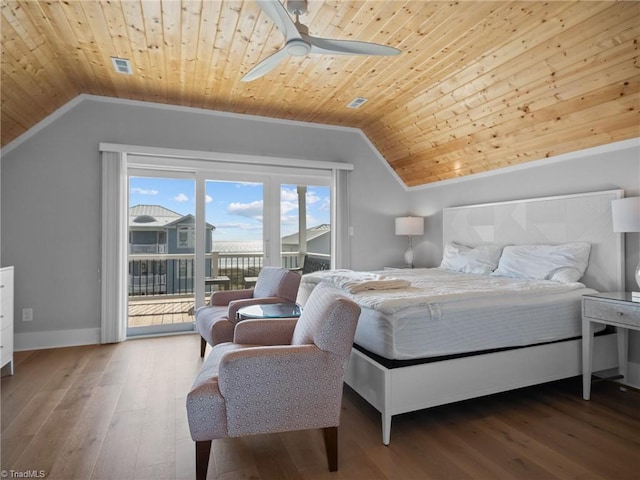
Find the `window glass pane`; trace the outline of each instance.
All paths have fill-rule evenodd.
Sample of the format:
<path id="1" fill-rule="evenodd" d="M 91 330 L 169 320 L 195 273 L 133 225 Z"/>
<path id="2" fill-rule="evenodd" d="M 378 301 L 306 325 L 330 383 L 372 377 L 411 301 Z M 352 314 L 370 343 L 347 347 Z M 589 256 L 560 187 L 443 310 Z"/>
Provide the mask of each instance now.
<path id="1" fill-rule="evenodd" d="M 240 289 L 252 286 L 254 279 L 263 265 L 263 238 L 264 226 L 263 206 L 264 184 L 257 182 L 221 181 L 208 180 L 206 184 L 205 211 L 208 232 L 211 226 L 211 249 L 207 250 L 208 261 L 205 265 L 205 276 L 210 277 L 228 277 L 230 289 Z M 206 289 L 226 288 L 225 284 L 217 284 L 210 282 Z"/>
<path id="2" fill-rule="evenodd" d="M 163 332 L 192 328 L 193 318 L 190 311 L 194 303 L 194 247 L 195 183 L 193 179 L 129 176 L 129 225 L 128 326 L 128 335 L 154 333 L 156 329 Z"/>
<path id="3" fill-rule="evenodd" d="M 280 203 L 281 215 L 281 241 L 282 265 L 289 268 L 304 268 L 305 258 L 311 255 L 322 262 L 330 263 L 331 248 L 330 187 L 325 186 L 282 184 L 280 189 L 281 195 Z M 310 267 L 311 261 L 307 258 L 307 268 L 319 269 L 318 265 Z"/>

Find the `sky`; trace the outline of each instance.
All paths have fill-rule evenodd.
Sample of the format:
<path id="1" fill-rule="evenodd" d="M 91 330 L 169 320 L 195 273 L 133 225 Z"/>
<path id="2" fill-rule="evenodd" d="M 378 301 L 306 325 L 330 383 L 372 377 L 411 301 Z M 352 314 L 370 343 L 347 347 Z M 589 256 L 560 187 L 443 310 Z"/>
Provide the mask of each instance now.
<path id="1" fill-rule="evenodd" d="M 263 219 L 263 186 L 258 183 L 207 181 L 206 186 L 205 209 L 206 221 L 216 227 L 212 241 L 231 241 L 262 240 Z M 195 181 L 187 179 L 174 179 L 130 177 L 129 205 L 160 205 L 182 215 L 195 214 Z M 308 186 L 307 191 L 307 223 L 308 227 L 330 222 L 330 188 L 324 186 L 320 187 Z M 280 206 L 281 212 L 281 231 L 282 237 L 298 231 L 298 214 L 297 191 L 295 185 L 282 185 Z"/>

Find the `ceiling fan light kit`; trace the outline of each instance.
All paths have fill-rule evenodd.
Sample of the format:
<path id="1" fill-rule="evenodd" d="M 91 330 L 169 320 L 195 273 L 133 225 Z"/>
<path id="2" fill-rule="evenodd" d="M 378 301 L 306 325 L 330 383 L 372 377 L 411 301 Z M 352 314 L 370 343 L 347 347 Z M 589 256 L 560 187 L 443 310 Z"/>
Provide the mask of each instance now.
<path id="1" fill-rule="evenodd" d="M 384 45 L 366 42 L 346 40 L 338 40 L 313 37 L 308 34 L 308 27 L 300 23 L 298 17 L 307 12 L 307 0 L 289 0 L 286 7 L 277 0 L 256 0 L 259 6 L 285 36 L 285 44 L 283 48 L 261 61 L 246 74 L 241 80 L 247 82 L 257 79 L 268 73 L 287 55 L 301 57 L 310 54 L 391 56 L 401 53 L 398 49 Z M 287 12 L 287 8 L 296 18 L 295 23 Z"/>

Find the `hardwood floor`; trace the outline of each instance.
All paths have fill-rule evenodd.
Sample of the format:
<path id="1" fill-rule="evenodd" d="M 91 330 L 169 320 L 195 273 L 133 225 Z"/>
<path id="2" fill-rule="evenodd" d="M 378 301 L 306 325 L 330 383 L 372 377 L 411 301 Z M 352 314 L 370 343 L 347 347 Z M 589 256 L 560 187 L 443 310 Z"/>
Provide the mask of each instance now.
<path id="1" fill-rule="evenodd" d="M 638 479 L 640 470 L 640 393 L 632 390 L 623 393 L 613 382 L 594 383 L 591 402 L 582 401 L 580 379 L 573 379 L 394 417 L 390 445 L 386 448 L 381 441 L 380 415 L 349 388 L 345 388 L 339 439 L 339 472 L 328 472 L 321 430 L 293 432 L 214 441 L 208 477 L 222 479 L 479 479 Z M 129 341 L 114 345 L 69 348 L 16 353 L 16 375 L 2 378 L 1 467 L 13 479 L 19 472 L 42 471 L 48 479 L 195 479 L 195 448 L 188 431 L 184 399 L 200 366 L 199 339 L 196 334 Z"/>

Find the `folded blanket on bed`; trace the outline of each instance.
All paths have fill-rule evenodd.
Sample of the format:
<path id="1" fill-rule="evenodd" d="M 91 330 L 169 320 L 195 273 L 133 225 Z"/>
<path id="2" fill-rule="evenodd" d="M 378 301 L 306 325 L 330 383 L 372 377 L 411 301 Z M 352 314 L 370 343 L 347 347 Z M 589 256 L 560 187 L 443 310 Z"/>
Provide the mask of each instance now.
<path id="1" fill-rule="evenodd" d="M 327 282 L 350 293 L 355 293 L 373 290 L 385 290 L 405 288 L 410 286 L 411 284 L 408 280 L 400 279 L 378 274 L 366 272 L 359 272 L 347 270 L 337 270 L 333 271 L 321 272 L 322 280 Z"/>

